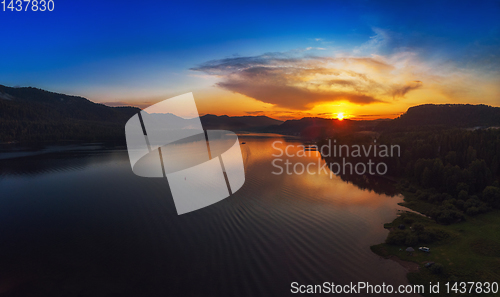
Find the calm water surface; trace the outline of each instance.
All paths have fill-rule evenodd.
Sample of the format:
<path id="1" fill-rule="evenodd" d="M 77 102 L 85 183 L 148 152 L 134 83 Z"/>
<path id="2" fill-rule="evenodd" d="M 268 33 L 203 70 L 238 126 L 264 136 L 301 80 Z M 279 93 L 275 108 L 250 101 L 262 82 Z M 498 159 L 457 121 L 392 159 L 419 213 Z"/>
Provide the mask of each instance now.
<path id="1" fill-rule="evenodd" d="M 97 150 L 54 153 L 0 161 L 0 291 L 12 296 L 290 296 L 290 283 L 321 284 L 326 281 L 342 284 L 365 281 L 375 284 L 407 284 L 404 269 L 393 261 L 381 259 L 370 251 L 369 246 L 383 241 L 387 234 L 382 225 L 395 218 L 401 196 L 391 197 L 364 190 L 330 175 L 273 175 L 272 154 L 277 152 L 270 146 L 274 140 L 282 140 L 284 145 L 298 142 L 277 138 L 241 137 L 247 143 L 241 146 L 246 170 L 246 184 L 232 196 L 207 208 L 180 216 L 176 212 L 166 179 L 138 177 L 132 174 L 126 150 Z M 318 155 L 290 158 L 291 162 L 318 162 Z"/>

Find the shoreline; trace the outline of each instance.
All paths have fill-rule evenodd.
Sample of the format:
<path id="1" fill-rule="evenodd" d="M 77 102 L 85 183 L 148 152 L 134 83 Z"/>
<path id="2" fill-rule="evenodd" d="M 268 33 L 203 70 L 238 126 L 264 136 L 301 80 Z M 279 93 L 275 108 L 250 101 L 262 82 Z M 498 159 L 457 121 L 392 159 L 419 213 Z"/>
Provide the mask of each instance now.
<path id="1" fill-rule="evenodd" d="M 400 190 L 405 202 L 398 203 L 410 210 L 400 214 L 392 222 L 384 224 L 384 228 L 390 231 L 385 241 L 370 247 L 371 251 L 385 259 L 393 260 L 405 268 L 408 281 L 413 285 L 426 285 L 430 283 L 481 282 L 498 282 L 497 276 L 500 272 L 500 235 L 496 231 L 500 225 L 500 210 L 495 210 L 475 216 L 468 216 L 463 221 L 447 225 L 439 224 L 434 220 L 421 214 L 418 210 L 426 207 L 425 202 L 414 199 L 411 193 Z M 410 243 L 397 237 L 401 236 L 412 237 L 418 236 L 416 240 Z M 427 253 L 418 250 L 419 245 L 429 247 L 431 251 Z M 426 292 L 422 296 L 450 296 L 445 294 L 433 294 Z M 413 247 L 415 251 L 411 255 L 405 252 L 406 247 Z M 431 240 L 418 237 L 427 233 L 431 235 Z M 434 263 L 429 266 L 424 265 L 430 262 Z M 397 228 L 403 224 L 406 228 Z M 418 229 L 412 229 L 418 225 Z"/>
<path id="2" fill-rule="evenodd" d="M 420 268 L 420 267 L 417 263 L 403 260 L 398 257 L 399 256 L 393 255 L 391 255 L 385 258 L 396 262 L 406 269 L 409 273 L 412 272 L 419 272 Z"/>

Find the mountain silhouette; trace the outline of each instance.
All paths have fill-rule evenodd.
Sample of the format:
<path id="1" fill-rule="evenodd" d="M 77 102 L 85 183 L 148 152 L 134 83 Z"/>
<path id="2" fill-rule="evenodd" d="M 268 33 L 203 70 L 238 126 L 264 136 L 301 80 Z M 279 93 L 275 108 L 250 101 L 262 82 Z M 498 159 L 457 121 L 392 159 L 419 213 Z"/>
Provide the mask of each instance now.
<path id="1" fill-rule="evenodd" d="M 82 97 L 55 93 L 32 87 L 26 87 L 16 88 L 0 85 L 0 143 L 11 142 L 52 142 L 114 141 L 125 142 L 124 126 L 128 119 L 141 110 L 135 107 L 111 107 L 91 101 Z M 200 118 L 204 129 L 223 129 L 235 131 L 240 131 L 266 127 L 280 124 L 283 122 L 264 116 L 242 116 L 238 117 L 220 116 L 207 114 Z M 175 128 L 183 128 L 191 126 L 194 119 L 184 119 L 171 114 L 151 114 L 152 119 L 166 121 Z"/>
<path id="2" fill-rule="evenodd" d="M 440 105 L 432 104 L 427 104 L 411 107 L 403 114 L 399 117 L 389 122 L 381 123 L 380 127 L 388 129 L 404 129 L 414 127 L 426 127 L 465 128 L 487 127 L 500 126 L 500 108 L 486 105 L 456 104 L 444 104 Z"/>
<path id="3" fill-rule="evenodd" d="M 0 142 L 9 142 L 13 141 L 30 142 L 88 141 L 109 141 L 124 140 L 124 125 L 129 118 L 141 109 L 133 107 L 111 107 L 92 102 L 85 98 L 55 93 L 31 87 L 13 88 L 0 85 Z"/>
<path id="4" fill-rule="evenodd" d="M 61 94 L 30 87 L 13 88 L 0 85 L 0 143 L 11 142 L 55 142 L 114 141 L 125 142 L 124 127 L 129 118 L 141 110 L 135 107 L 112 107 L 93 102 L 83 97 Z M 240 116 L 232 117 L 225 115 L 220 116 L 209 114 L 200 117 L 204 129 L 221 129 L 235 131 L 267 132 L 298 135 L 311 139 L 341 131 L 366 131 L 405 130 L 424 127 L 468 128 L 500 126 L 500 108 L 483 105 L 459 104 L 426 104 L 408 108 L 406 113 L 393 120 L 377 120 L 365 121 L 348 119 L 342 120 L 307 117 L 303 119 L 282 121 L 263 116 Z M 179 127 L 188 127 L 194 119 L 183 119 L 170 114 L 166 116 Z M 161 116 L 152 114 L 153 117 Z"/>
<path id="5" fill-rule="evenodd" d="M 201 117 L 201 121 L 204 129 L 214 129 L 239 131 L 246 130 L 254 130 L 257 128 L 267 127 L 280 125 L 284 122 L 282 121 L 270 118 L 266 116 L 238 116 L 232 117 L 225 115 L 219 116 L 208 114 Z"/>

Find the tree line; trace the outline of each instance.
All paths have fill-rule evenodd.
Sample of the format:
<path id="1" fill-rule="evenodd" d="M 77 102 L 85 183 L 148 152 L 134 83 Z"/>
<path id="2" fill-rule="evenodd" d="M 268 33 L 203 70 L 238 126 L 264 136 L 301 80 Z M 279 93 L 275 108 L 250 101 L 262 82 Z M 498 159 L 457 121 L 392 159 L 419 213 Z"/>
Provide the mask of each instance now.
<path id="1" fill-rule="evenodd" d="M 401 146 L 401 156 L 389 158 L 370 157 L 375 162 L 386 162 L 388 169 L 387 175 L 397 179 L 402 190 L 411 193 L 413 197 L 424 205 L 429 206 L 418 210 L 443 224 L 450 224 L 464 219 L 465 215 L 472 216 L 489 211 L 494 208 L 500 208 L 499 162 L 500 150 L 500 129 L 433 129 L 423 128 L 402 132 L 382 132 L 377 139 L 377 144 L 396 145 Z M 334 136 L 338 143 L 347 144 L 373 144 L 374 137 L 355 133 Z M 342 177 L 352 181 L 361 180 L 365 181 L 362 186 L 366 188 L 366 180 L 353 177 Z M 368 161 L 358 157 L 356 162 Z M 327 162 L 333 162 L 335 158 L 327 158 Z"/>

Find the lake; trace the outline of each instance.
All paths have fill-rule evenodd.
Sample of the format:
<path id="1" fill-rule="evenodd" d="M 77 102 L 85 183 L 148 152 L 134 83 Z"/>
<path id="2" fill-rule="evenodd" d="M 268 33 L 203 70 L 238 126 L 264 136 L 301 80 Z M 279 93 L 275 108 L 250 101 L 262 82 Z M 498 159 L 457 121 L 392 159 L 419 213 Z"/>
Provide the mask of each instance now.
<path id="1" fill-rule="evenodd" d="M 328 282 L 343 284 L 361 281 L 373 284 L 407 284 L 405 269 L 395 262 L 381 258 L 370 251 L 370 245 L 383 242 L 388 233 L 383 224 L 392 221 L 402 207 L 396 203 L 403 201 L 400 195 L 391 197 L 358 187 L 328 174 L 274 175 L 272 142 L 279 140 L 282 146 L 299 143 L 295 140 L 276 136 L 270 137 L 240 136 L 241 148 L 245 167 L 246 181 L 242 188 L 230 197 L 208 207 L 181 216 L 177 215 L 167 180 L 163 178 L 145 178 L 133 175 L 126 150 L 94 148 L 55 152 L 0 161 L 0 292 L 11 292 L 13 296 L 290 296 L 292 281 L 307 285 Z M 323 162 L 314 151 L 309 157 L 289 157 L 291 162 Z"/>

